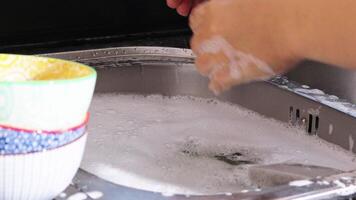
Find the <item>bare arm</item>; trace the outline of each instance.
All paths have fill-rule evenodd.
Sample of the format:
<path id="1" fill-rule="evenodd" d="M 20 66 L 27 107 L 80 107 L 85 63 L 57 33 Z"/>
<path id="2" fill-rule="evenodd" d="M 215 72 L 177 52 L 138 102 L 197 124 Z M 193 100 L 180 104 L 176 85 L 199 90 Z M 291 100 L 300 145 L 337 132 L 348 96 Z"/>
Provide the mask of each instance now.
<path id="1" fill-rule="evenodd" d="M 317 60 L 347 68 L 352 68 L 356 69 L 356 1 L 352 0 L 293 0 L 290 4 L 290 12 L 294 15 L 291 19 L 295 21 L 295 27 L 290 29 L 296 31 L 299 36 L 295 38 L 295 42 L 300 44 L 297 47 L 301 55 L 306 58 Z"/>
<path id="2" fill-rule="evenodd" d="M 356 28 L 356 1 L 352 0 L 211 0 L 198 6 L 193 12 L 190 18 L 190 24 L 194 34 L 191 44 L 193 50 L 197 56 L 196 64 L 199 71 L 210 78 L 210 89 L 217 93 L 228 89 L 234 85 L 251 81 L 265 79 L 288 70 L 300 61 L 307 58 L 341 66 L 347 68 L 356 68 Z"/>

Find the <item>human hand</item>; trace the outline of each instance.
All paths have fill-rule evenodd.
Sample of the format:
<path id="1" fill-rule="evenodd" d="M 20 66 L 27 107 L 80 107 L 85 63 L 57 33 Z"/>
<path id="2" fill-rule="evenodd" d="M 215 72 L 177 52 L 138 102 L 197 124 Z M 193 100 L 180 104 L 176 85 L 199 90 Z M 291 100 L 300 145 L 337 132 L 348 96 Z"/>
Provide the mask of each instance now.
<path id="1" fill-rule="evenodd" d="M 294 36 L 291 32 L 291 24 L 288 20 L 288 10 L 284 6 L 285 0 L 272 0 L 268 1 L 252 0 L 212 0 L 196 7 L 193 11 L 190 17 L 190 25 L 194 34 L 191 43 L 192 50 L 196 55 L 196 65 L 199 72 L 204 75 L 210 77 L 210 83 L 209 87 L 213 92 L 217 94 L 235 85 L 256 80 L 264 80 L 276 75 L 284 72 L 297 63 L 300 59 L 296 50 Z"/>
<path id="2" fill-rule="evenodd" d="M 176 9 L 178 13 L 179 14 L 183 16 L 188 16 L 192 9 L 197 5 L 206 0 L 166 0 L 168 6 L 173 9 Z"/>

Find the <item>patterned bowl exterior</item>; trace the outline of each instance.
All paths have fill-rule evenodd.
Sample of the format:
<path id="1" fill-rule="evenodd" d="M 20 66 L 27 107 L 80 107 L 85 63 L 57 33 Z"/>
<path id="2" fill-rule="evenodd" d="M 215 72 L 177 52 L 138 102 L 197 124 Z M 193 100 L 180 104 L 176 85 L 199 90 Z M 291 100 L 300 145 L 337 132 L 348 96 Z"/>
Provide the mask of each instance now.
<path id="1" fill-rule="evenodd" d="M 22 154 L 11 156 L 0 156 L 0 175 L 1 179 L 0 184 L 0 200 L 48 200 L 53 199 L 63 191 L 70 184 L 80 165 L 85 147 L 87 132 L 81 136 L 81 137 L 74 141 L 61 147 L 46 151 L 38 152 L 27 154 Z"/>
<path id="2" fill-rule="evenodd" d="M 72 142 L 76 140 L 82 136 L 86 132 L 86 128 L 88 118 L 80 125 L 74 128 L 66 130 L 60 131 L 49 132 L 43 131 L 35 131 L 23 130 L 4 126 L 0 126 L 0 156 L 8 155 L 12 155 L 25 154 L 45 151 L 57 148 L 63 146 Z"/>

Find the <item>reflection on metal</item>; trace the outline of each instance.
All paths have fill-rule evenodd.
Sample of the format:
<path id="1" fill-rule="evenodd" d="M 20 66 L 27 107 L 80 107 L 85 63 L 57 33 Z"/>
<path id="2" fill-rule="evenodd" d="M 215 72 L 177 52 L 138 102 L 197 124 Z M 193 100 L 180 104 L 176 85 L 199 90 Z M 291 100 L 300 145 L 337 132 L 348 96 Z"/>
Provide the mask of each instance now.
<path id="1" fill-rule="evenodd" d="M 54 57 L 78 61 L 94 67 L 98 70 L 98 80 L 96 93 L 114 93 L 162 94 L 167 96 L 182 95 L 187 95 L 210 98 L 215 97 L 207 88 L 208 80 L 197 73 L 193 65 L 194 56 L 190 50 L 184 49 L 153 47 L 128 47 L 124 48 L 99 49 L 73 52 L 67 52 L 45 55 Z M 349 137 L 356 138 L 356 105 L 340 100 L 334 96 L 327 95 L 318 90 L 313 90 L 300 85 L 282 77 L 277 77 L 269 81 L 253 83 L 236 87 L 216 98 L 220 100 L 242 105 L 263 115 L 285 122 L 289 122 L 293 125 L 305 128 L 307 134 L 316 135 L 323 139 L 349 150 L 350 146 Z M 204 199 L 208 200 L 239 199 L 316 199 L 316 194 L 326 197 L 337 195 L 341 188 L 333 184 L 329 185 L 312 184 L 308 187 L 297 188 L 289 186 L 285 186 L 259 191 L 237 194 L 229 196 L 223 195 L 204 197 L 189 197 L 181 196 L 165 197 L 159 194 L 131 189 L 108 183 L 82 171 L 76 176 L 80 181 L 79 185 L 95 188 L 100 188 L 106 195 L 106 199 L 130 200 L 135 199 L 158 200 L 168 199 L 173 200 L 178 199 L 197 200 Z M 235 164 L 236 158 L 247 161 L 233 155 L 215 155 L 218 160 Z M 330 124 L 333 128 L 337 134 L 330 134 Z M 356 151 L 353 147 L 354 154 Z"/>
<path id="2" fill-rule="evenodd" d="M 355 88 L 356 82 L 356 71 L 348 70 L 320 63 L 312 62 L 302 62 L 299 66 L 285 75 L 289 78 L 287 79 L 293 80 L 301 84 L 306 85 L 323 90 L 327 93 L 335 95 L 341 98 L 346 99 L 351 102 L 356 104 L 356 92 Z"/>
<path id="3" fill-rule="evenodd" d="M 284 185 L 260 190 L 249 191 L 245 191 L 235 194 L 227 194 L 207 196 L 186 196 L 182 195 L 168 196 L 164 196 L 158 193 L 154 193 L 125 187 L 113 184 L 97 177 L 82 170 L 79 170 L 71 186 L 66 190 L 66 194 L 69 195 L 80 192 L 85 193 L 94 190 L 104 193 L 103 200 L 138 200 L 142 199 L 149 200 L 318 200 L 322 199 L 324 200 L 328 199 L 333 200 L 337 199 L 342 200 L 342 199 L 349 200 L 356 196 L 351 195 L 356 192 L 355 183 L 356 185 L 356 174 L 354 173 L 352 177 L 350 174 L 344 174 L 328 177 L 321 179 L 317 178 L 307 182 L 308 184 L 301 183 Z M 345 177 L 351 177 L 346 179 Z M 55 199 L 60 200 L 61 198 Z"/>

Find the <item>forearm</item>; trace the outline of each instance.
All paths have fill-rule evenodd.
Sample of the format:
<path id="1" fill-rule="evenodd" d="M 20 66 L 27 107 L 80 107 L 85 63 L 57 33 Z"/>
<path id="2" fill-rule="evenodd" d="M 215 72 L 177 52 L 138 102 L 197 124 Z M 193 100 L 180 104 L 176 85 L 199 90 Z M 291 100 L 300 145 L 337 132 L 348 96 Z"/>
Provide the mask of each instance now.
<path id="1" fill-rule="evenodd" d="M 289 2 L 288 8 L 291 15 L 291 19 L 294 20 L 294 28 L 289 29 L 295 33 L 291 33 L 294 37 L 294 43 L 298 53 L 302 57 L 337 65 L 346 68 L 352 68 L 356 69 L 356 1 L 352 0 L 288 0 L 284 2 Z"/>
<path id="2" fill-rule="evenodd" d="M 191 43 L 192 49 L 197 56 L 196 65 L 200 73 L 209 77 L 210 81 L 210 89 L 217 93 L 230 88 L 231 86 L 256 80 L 266 79 L 278 74 L 284 73 L 303 59 L 311 59 L 348 68 L 356 68 L 356 30 L 356 0 L 211 0 L 194 9 L 190 19 L 190 25 L 194 34 Z"/>

